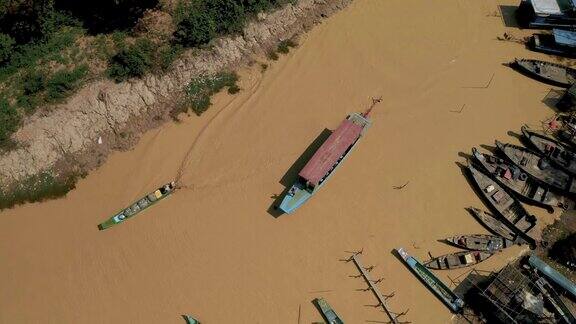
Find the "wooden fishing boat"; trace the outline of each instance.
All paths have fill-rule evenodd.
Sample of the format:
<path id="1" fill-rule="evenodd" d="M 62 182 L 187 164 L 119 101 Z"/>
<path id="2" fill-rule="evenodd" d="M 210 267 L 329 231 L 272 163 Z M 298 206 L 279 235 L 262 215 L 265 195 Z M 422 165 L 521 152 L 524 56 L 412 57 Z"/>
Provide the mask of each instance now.
<path id="1" fill-rule="evenodd" d="M 470 250 L 486 251 L 492 253 L 514 245 L 514 242 L 506 239 L 500 236 L 495 235 L 483 234 L 473 234 L 471 235 L 460 235 L 449 237 L 445 239 L 447 242 L 456 246 Z"/>
<path id="2" fill-rule="evenodd" d="M 566 66 L 550 62 L 528 59 L 515 59 L 512 66 L 531 77 L 544 82 L 564 87 L 570 87 L 571 84 L 575 83 L 576 77 L 576 70 Z"/>
<path id="3" fill-rule="evenodd" d="M 357 144 L 358 140 L 362 137 L 371 124 L 371 120 L 368 117 L 370 110 L 362 114 L 358 113 L 354 113 L 348 116 L 340 125 L 326 140 L 315 153 L 300 172 L 297 180 L 292 186 L 284 197 L 279 207 L 282 212 L 291 213 L 301 206 L 313 195 L 320 189 L 325 182 L 341 164 Z"/>
<path id="4" fill-rule="evenodd" d="M 559 29 L 553 29 L 552 34 L 546 34 L 538 33 L 533 35 L 528 43 L 529 48 L 535 51 L 559 56 L 570 57 L 576 57 L 576 32 Z"/>
<path id="5" fill-rule="evenodd" d="M 485 174 L 481 172 L 469 162 L 469 169 L 473 179 L 477 186 L 485 201 L 505 219 L 512 230 L 519 235 L 529 243 L 535 242 L 525 234 L 536 225 L 536 218 L 528 213 L 520 203 L 513 197 L 501 186 L 495 181 Z"/>
<path id="6" fill-rule="evenodd" d="M 545 297 L 548 302 L 552 307 L 557 316 L 562 319 L 565 324 L 572 324 L 576 323 L 576 317 L 572 313 L 570 309 L 564 302 L 560 296 L 548 281 L 543 277 L 539 277 L 533 274 L 535 285 L 539 292 Z"/>
<path id="7" fill-rule="evenodd" d="M 183 315 L 184 319 L 185 319 L 187 324 L 200 324 L 200 322 L 196 319 L 193 317 L 189 315 Z"/>
<path id="8" fill-rule="evenodd" d="M 523 171 L 516 165 L 501 158 L 488 154 L 479 152 L 476 148 L 472 148 L 472 153 L 474 157 L 488 174 L 501 185 L 505 187 L 521 199 L 529 203 L 549 208 L 554 207 L 559 207 L 565 209 L 573 209 L 576 204 L 573 200 L 558 194 L 550 190 L 550 186 L 542 184 Z"/>
<path id="9" fill-rule="evenodd" d="M 327 324 L 344 324 L 344 322 L 336 313 L 326 301 L 322 298 L 317 298 L 313 300 L 313 301 L 319 309 L 323 316 Z"/>
<path id="10" fill-rule="evenodd" d="M 562 115 L 555 120 L 561 123 L 561 128 L 555 132 L 555 136 L 564 143 L 568 144 L 571 148 L 576 149 L 576 118 L 571 115 L 565 116 L 567 115 Z"/>
<path id="11" fill-rule="evenodd" d="M 407 253 L 404 248 L 397 248 L 396 251 L 398 254 L 410 269 L 419 279 L 429 289 L 447 306 L 448 306 L 453 313 L 460 313 L 464 306 L 464 302 L 436 276 L 416 259 Z"/>
<path id="12" fill-rule="evenodd" d="M 524 126 L 521 129 L 523 135 L 536 150 L 542 155 L 550 159 L 553 164 L 564 171 L 572 175 L 576 175 L 576 154 L 575 154 L 559 142 L 547 136 L 531 130 Z"/>
<path id="13" fill-rule="evenodd" d="M 121 211 L 115 215 L 104 222 L 98 225 L 99 230 L 103 230 L 115 225 L 121 223 L 130 218 L 133 217 L 142 211 L 148 208 L 169 195 L 174 191 L 175 187 L 175 182 L 170 182 L 151 193 L 145 196 L 131 205 L 127 208 Z"/>
<path id="14" fill-rule="evenodd" d="M 471 266 L 479 263 L 487 259 L 494 254 L 488 252 L 482 251 L 462 251 L 457 253 L 447 254 L 442 256 L 436 257 L 424 263 L 424 267 L 425 266 L 430 269 L 441 270 L 445 270 L 456 269 Z"/>
<path id="15" fill-rule="evenodd" d="M 518 237 L 515 231 L 510 228 L 510 227 L 500 220 L 493 215 L 487 212 L 477 208 L 470 207 L 466 209 L 484 226 L 491 232 L 510 241 L 516 241 Z"/>
<path id="16" fill-rule="evenodd" d="M 525 172 L 542 183 L 548 185 L 561 191 L 571 194 L 576 194 L 576 183 L 573 177 L 564 171 L 556 168 L 552 166 L 548 159 L 540 155 L 525 148 L 511 144 L 504 144 L 496 140 L 496 145 L 501 152 L 513 163 Z"/>

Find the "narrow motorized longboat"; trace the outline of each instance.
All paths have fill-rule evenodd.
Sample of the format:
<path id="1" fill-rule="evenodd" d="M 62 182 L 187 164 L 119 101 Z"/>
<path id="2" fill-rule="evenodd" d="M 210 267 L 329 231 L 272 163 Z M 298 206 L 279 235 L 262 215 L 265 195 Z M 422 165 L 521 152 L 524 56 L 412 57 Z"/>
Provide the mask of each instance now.
<path id="1" fill-rule="evenodd" d="M 403 248 L 397 248 L 396 251 L 410 269 L 445 305 L 449 307 L 452 312 L 459 313 L 462 311 L 464 304 L 463 300 L 461 299 L 438 278 L 429 270 L 416 259 L 408 254 Z"/>
<path id="2" fill-rule="evenodd" d="M 523 135 L 528 141 L 539 153 L 548 158 L 555 166 L 572 175 L 576 175 L 576 154 L 556 140 L 545 135 L 531 130 L 524 126 L 521 129 Z"/>
<path id="3" fill-rule="evenodd" d="M 470 250 L 487 251 L 485 252 L 493 253 L 514 245 L 514 242 L 506 239 L 500 236 L 495 235 L 483 234 L 473 234 L 469 235 L 459 235 L 451 237 L 446 238 L 447 242 L 456 246 Z"/>
<path id="4" fill-rule="evenodd" d="M 487 212 L 477 208 L 471 207 L 467 211 L 471 212 L 476 219 L 491 232 L 508 240 L 513 241 L 517 241 L 518 236 L 515 231 L 510 228 L 510 227 L 500 220 L 493 215 Z"/>
<path id="5" fill-rule="evenodd" d="M 189 315 L 183 315 L 184 319 L 186 320 L 186 324 L 200 324 L 200 322 L 195 318 Z"/>
<path id="6" fill-rule="evenodd" d="M 520 237 L 530 244 L 534 244 L 536 242 L 526 234 L 536 225 L 536 218 L 525 210 L 521 203 L 513 197 L 502 187 L 488 176 L 477 169 L 469 162 L 469 169 L 473 179 L 485 201 L 495 210 L 501 215 L 511 229 Z"/>
<path id="7" fill-rule="evenodd" d="M 572 176 L 564 171 L 554 167 L 548 159 L 538 154 L 523 147 L 511 144 L 506 144 L 496 141 L 496 145 L 501 152 L 513 163 L 525 172 L 527 173 L 544 184 L 548 185 L 561 191 L 572 195 L 576 194 L 576 182 Z"/>
<path id="8" fill-rule="evenodd" d="M 98 225 L 99 230 L 103 230 L 120 223 L 132 217 L 156 203 L 169 195 L 174 191 L 175 187 L 175 182 L 170 182 L 159 188 L 153 192 L 145 196 L 128 207 L 115 215 L 104 222 Z"/>
<path id="9" fill-rule="evenodd" d="M 297 180 L 289 190 L 283 199 L 279 207 L 284 213 L 291 213 L 301 206 L 313 195 L 319 190 L 325 182 L 341 164 L 342 162 L 349 154 L 366 131 L 371 126 L 371 121 L 368 117 L 370 110 L 362 114 L 358 113 L 353 113 L 346 118 L 340 125 L 326 140 L 315 153 L 300 172 Z"/>
<path id="10" fill-rule="evenodd" d="M 324 318 L 328 324 L 344 324 L 344 322 L 337 314 L 327 302 L 322 298 L 317 298 L 313 300 L 313 301 L 317 306 L 321 312 Z"/>
<path id="11" fill-rule="evenodd" d="M 512 65 L 532 77 L 543 81 L 549 83 L 566 87 L 568 87 L 576 81 L 576 70 L 566 66 L 550 62 L 528 59 L 515 59 Z"/>
<path id="12" fill-rule="evenodd" d="M 457 253 L 447 254 L 442 256 L 436 257 L 424 263 L 424 267 L 425 266 L 430 269 L 441 270 L 447 270 L 461 268 L 470 266 L 481 262 L 487 259 L 493 255 L 492 253 L 483 251 L 462 251 Z"/>
<path id="13" fill-rule="evenodd" d="M 479 152 L 476 148 L 472 148 L 472 153 L 476 161 L 478 161 L 486 172 L 501 185 L 507 188 L 521 199 L 529 203 L 542 206 L 551 207 L 559 207 L 565 209 L 573 209 L 575 205 L 575 201 L 551 191 L 549 185 L 542 184 L 529 175 L 514 164 L 503 159 L 489 154 Z"/>

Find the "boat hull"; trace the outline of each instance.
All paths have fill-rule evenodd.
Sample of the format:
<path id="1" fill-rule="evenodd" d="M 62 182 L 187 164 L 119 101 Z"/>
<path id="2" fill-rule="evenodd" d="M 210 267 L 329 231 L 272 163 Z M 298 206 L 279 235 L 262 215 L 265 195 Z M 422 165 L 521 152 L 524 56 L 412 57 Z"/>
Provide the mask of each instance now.
<path id="1" fill-rule="evenodd" d="M 516 59 L 512 65 L 514 67 L 521 72 L 533 78 L 543 82 L 564 87 L 569 87 L 574 82 L 576 74 L 576 70 L 559 64 L 537 60 L 523 59 Z"/>
<path id="2" fill-rule="evenodd" d="M 430 290 L 454 313 L 460 313 L 465 303 L 449 288 L 417 260 L 411 256 L 402 248 L 397 248 L 396 251 L 405 263 L 419 280 Z"/>
<path id="3" fill-rule="evenodd" d="M 317 189 L 312 192 L 307 191 L 300 182 L 295 183 L 284 197 L 279 207 L 280 210 L 285 213 L 290 214 L 304 204 L 314 194 Z"/>
<path id="4" fill-rule="evenodd" d="M 104 222 L 98 225 L 99 230 L 104 230 L 123 222 L 139 214 L 153 205 L 162 200 L 174 192 L 175 186 L 175 182 L 171 182 L 159 188 L 153 192 L 148 194 L 132 204 L 127 208 L 121 211 L 110 218 Z"/>
<path id="5" fill-rule="evenodd" d="M 319 309 L 327 323 L 332 324 L 344 324 L 344 322 L 337 314 L 327 302 L 322 298 L 317 298 L 313 300 L 313 301 Z"/>
<path id="6" fill-rule="evenodd" d="M 510 229 L 514 230 L 514 232 L 528 243 L 534 247 L 536 241 L 527 234 L 536 224 L 536 218 L 528 213 L 520 203 L 506 191 L 495 181 L 487 175 L 479 171 L 470 163 L 468 167 L 471 176 L 479 193 L 488 206 L 499 214 L 506 223 Z"/>
<path id="7" fill-rule="evenodd" d="M 487 259 L 493 255 L 492 253 L 483 251 L 464 251 L 445 255 L 434 258 L 424 263 L 424 266 L 430 269 L 439 270 L 449 270 L 467 267 L 477 264 Z"/>
<path id="8" fill-rule="evenodd" d="M 292 185 L 290 189 L 283 198 L 281 203 L 278 207 L 281 212 L 288 214 L 292 213 L 300 207 L 314 195 L 329 179 L 347 158 L 356 146 L 359 140 L 364 134 L 371 124 L 370 120 L 359 114 L 353 114 L 348 117 L 349 119 L 353 118 L 356 120 L 361 120 L 365 122 L 362 130 L 359 136 L 350 146 L 325 177 L 323 181 L 317 185 L 312 189 L 307 189 L 301 178 L 300 178 Z"/>
<path id="9" fill-rule="evenodd" d="M 550 207 L 559 207 L 565 209 L 573 209 L 575 205 L 574 201 L 556 193 L 550 190 L 550 186 L 543 184 L 526 173 L 520 170 L 517 166 L 512 163 L 488 154 L 480 153 L 476 148 L 472 148 L 472 153 L 475 159 L 492 178 L 502 186 L 507 188 L 520 199 L 531 204 L 546 208 L 550 211 Z"/>

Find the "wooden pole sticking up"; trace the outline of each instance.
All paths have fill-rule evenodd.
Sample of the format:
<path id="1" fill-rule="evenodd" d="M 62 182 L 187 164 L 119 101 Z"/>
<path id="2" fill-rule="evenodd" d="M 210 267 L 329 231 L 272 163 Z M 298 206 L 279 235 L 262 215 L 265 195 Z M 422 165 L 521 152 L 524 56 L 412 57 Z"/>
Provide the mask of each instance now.
<path id="1" fill-rule="evenodd" d="M 398 324 L 397 317 L 392 314 L 394 313 L 390 311 L 387 306 L 386 301 L 387 298 L 383 296 L 374 284 L 374 283 L 370 278 L 368 273 L 363 266 L 361 262 L 358 254 L 353 254 L 352 259 L 364 278 L 367 283 L 379 302 L 378 306 L 382 306 L 385 312 L 390 319 L 391 323 Z"/>

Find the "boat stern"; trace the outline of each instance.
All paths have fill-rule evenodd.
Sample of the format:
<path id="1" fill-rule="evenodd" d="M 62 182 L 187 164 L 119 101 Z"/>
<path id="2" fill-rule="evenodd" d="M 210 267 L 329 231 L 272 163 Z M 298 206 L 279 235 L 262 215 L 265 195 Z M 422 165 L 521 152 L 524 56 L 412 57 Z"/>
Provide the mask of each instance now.
<path id="1" fill-rule="evenodd" d="M 290 214 L 306 202 L 312 195 L 312 194 L 303 187 L 303 185 L 298 182 L 293 185 L 288 192 L 284 197 L 279 207 L 280 210 L 285 213 Z"/>

